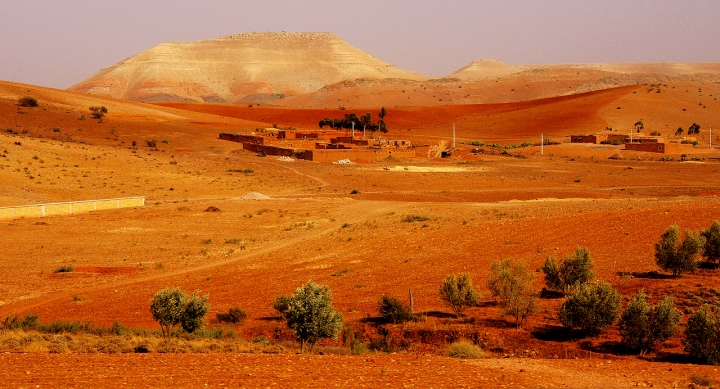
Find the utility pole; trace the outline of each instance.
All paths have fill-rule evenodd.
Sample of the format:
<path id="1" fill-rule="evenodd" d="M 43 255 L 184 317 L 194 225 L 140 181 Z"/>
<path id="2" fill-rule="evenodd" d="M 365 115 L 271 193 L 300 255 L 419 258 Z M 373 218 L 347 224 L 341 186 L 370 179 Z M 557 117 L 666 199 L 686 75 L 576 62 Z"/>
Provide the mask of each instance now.
<path id="1" fill-rule="evenodd" d="M 354 132 L 355 122 L 352 122 L 352 132 L 351 139 L 354 139 Z"/>
<path id="2" fill-rule="evenodd" d="M 544 133 L 541 133 L 541 155 L 544 155 Z"/>
<path id="3" fill-rule="evenodd" d="M 453 148 L 457 147 L 456 146 L 456 131 L 455 122 L 453 125 Z"/>
<path id="4" fill-rule="evenodd" d="M 710 131 L 709 136 L 710 134 L 710 146 L 712 149 L 712 126 L 710 126 L 710 130 L 708 131 Z"/>

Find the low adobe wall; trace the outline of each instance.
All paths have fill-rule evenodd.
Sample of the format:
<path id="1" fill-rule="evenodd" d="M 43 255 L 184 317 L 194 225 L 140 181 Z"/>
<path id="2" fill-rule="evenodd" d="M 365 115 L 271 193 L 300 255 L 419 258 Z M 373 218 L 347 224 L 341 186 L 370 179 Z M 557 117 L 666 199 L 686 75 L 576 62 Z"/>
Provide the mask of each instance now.
<path id="1" fill-rule="evenodd" d="M 705 154 L 713 152 L 711 147 L 696 147 L 691 144 L 671 143 L 659 143 L 629 143 L 625 144 L 625 150 L 632 151 L 652 152 L 666 154 Z"/>
<path id="2" fill-rule="evenodd" d="M 315 149 L 313 150 L 305 150 L 300 158 L 316 162 L 332 162 L 344 159 L 348 159 L 354 162 L 367 163 L 376 162 L 391 156 L 398 158 L 415 158 L 415 151 L 411 149 L 386 149 L 378 150 L 356 149 Z"/>
<path id="3" fill-rule="evenodd" d="M 264 137 L 260 136 L 247 135 L 230 133 L 220 133 L 219 139 L 231 141 L 241 143 L 245 143 L 245 142 L 257 144 L 261 145 L 264 144 Z"/>
<path id="4" fill-rule="evenodd" d="M 263 152 L 267 155 L 278 156 L 292 156 L 295 154 L 295 150 L 293 149 L 264 145 L 260 145 L 252 143 L 243 143 L 243 149 L 253 152 Z"/>
<path id="5" fill-rule="evenodd" d="M 632 151 L 650 152 L 666 154 L 666 143 L 625 143 L 625 150 Z"/>
<path id="6" fill-rule="evenodd" d="M 61 215 L 68 215 L 98 210 L 102 210 L 123 208 L 136 207 L 145 205 L 145 197 L 130 197 L 126 198 L 121 198 L 67 202 L 28 205 L 22 206 L 0 207 L 0 219 L 11 219 L 25 217 L 39 217 Z"/>

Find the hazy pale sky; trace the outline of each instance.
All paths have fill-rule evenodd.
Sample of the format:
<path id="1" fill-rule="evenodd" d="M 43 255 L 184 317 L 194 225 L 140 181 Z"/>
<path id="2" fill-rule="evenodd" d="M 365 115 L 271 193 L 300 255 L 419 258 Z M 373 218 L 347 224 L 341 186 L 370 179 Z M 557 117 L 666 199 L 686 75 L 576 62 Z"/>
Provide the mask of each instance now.
<path id="1" fill-rule="evenodd" d="M 511 64 L 614 62 L 720 62 L 720 1 L 714 0 L 524 0 L 364 0 L 351 1 L 329 0 L 207 0 L 203 1 L 187 0 L 164 1 L 150 0 L 0 0 L 0 79 L 58 88 L 66 88 L 117 62 L 163 42 L 209 39 L 224 35 L 256 31 L 322 31 L 335 33 L 350 44 L 378 58 L 407 70 L 415 70 L 434 77 L 447 75 L 477 59 L 492 58 Z"/>

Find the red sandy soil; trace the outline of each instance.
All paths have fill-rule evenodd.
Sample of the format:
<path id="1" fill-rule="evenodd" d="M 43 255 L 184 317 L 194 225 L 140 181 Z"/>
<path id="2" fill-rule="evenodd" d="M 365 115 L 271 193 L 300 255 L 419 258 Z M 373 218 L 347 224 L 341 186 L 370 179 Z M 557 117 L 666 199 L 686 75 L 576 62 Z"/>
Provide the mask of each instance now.
<path id="1" fill-rule="evenodd" d="M 690 375 L 717 376 L 717 368 L 710 366 L 680 366 L 667 363 L 601 359 L 556 360 L 502 359 L 476 360 L 461 360 L 422 355 L 395 354 L 352 357 L 339 356 L 186 354 L 103 355 L 39 354 L 6 355 L 0 355 L 0 366 L 4 372 L 3 385 L 8 388 L 41 387 L 70 387 L 137 388 L 165 387 L 182 388 L 213 387 L 282 387 L 305 388 L 347 387 L 364 388 L 391 387 L 418 388 L 478 388 L 529 387 L 540 388 L 563 387 L 604 388 L 611 387 L 688 387 Z"/>
<path id="2" fill-rule="evenodd" d="M 606 159 L 613 146 L 562 145 L 545 147 L 545 156 L 527 148 L 527 158 L 481 155 L 474 161 L 387 160 L 376 164 L 339 166 L 302 161 L 284 162 L 241 151 L 238 144 L 217 140 L 218 131 L 249 132 L 266 122 L 310 127 L 317 111 L 242 107 L 196 106 L 211 113 L 194 112 L 13 84 L 0 85 L 0 206 L 138 195 L 148 197 L 144 207 L 45 218 L 1 221 L 0 316 L 37 312 L 43 322 L 61 319 L 157 328 L 147 307 L 152 295 L 166 285 L 210 293 L 210 317 L 235 305 L 247 310 L 249 319 L 235 330 L 248 336 L 288 332 L 268 304 L 279 294 L 288 294 L 309 279 L 329 285 L 346 323 L 370 334 L 373 326 L 363 320 L 376 315 L 377 299 L 384 294 L 404 297 L 412 287 L 417 311 L 427 315 L 426 321 L 405 328 L 461 329 L 478 332 L 496 357 L 533 351 L 538 359 L 516 358 L 464 362 L 438 357 L 445 345 L 422 345 L 417 353 L 405 355 L 335 356 L 257 355 L 1 355 L 10 386 L 24 387 L 32 383 L 56 386 L 122 386 L 127 378 L 127 386 L 186 386 L 231 384 L 251 386 L 378 386 L 445 387 L 630 385 L 632 381 L 685 385 L 694 371 L 719 378 L 712 367 L 658 361 L 684 362 L 680 335 L 665 343 L 647 361 L 613 351 L 619 338 L 617 326 L 590 340 L 566 337 L 555 315 L 562 299 L 540 299 L 540 312 L 529 318 L 522 330 L 515 330 L 509 318 L 502 316 L 484 284 L 492 261 L 515 257 L 535 269 L 550 255 L 565 257 L 579 245 L 591 249 L 598 279 L 610 281 L 627 298 L 644 288 L 654 303 L 666 295 L 674 296 L 682 309 L 699 306 L 686 292 L 702 297 L 720 285 L 716 270 L 705 270 L 678 278 L 654 276 L 653 244 L 670 224 L 698 230 L 720 218 L 718 162 L 691 163 Z M 463 138 L 515 142 L 542 131 L 559 136 L 593 131 L 610 112 L 644 110 L 644 101 L 633 87 L 518 104 L 399 109 L 391 112 L 398 127 L 412 126 L 413 141 L 433 140 L 433 129 L 444 128 L 457 116 L 478 129 L 465 130 Z M 436 295 L 440 280 L 450 272 L 469 272 L 485 297 L 481 306 L 467 310 L 474 323 L 463 324 L 451 316 Z M 76 119 L 91 105 L 106 105 L 110 112 L 102 122 Z M 39 98 L 39 108 L 18 108 L 14 102 L 25 93 Z M 494 119 L 513 131 L 491 131 L 480 125 Z M 250 191 L 271 195 L 271 200 L 239 200 Z M 406 215 L 428 216 L 426 222 L 402 222 Z M 76 273 L 53 273 L 61 265 L 75 265 Z M 594 360 L 555 360 L 590 353 Z M 144 145 L 147 139 L 159 139 L 157 151 Z M 536 273 L 536 288 L 542 287 L 541 273 Z M 204 212 L 213 205 L 221 212 Z M 250 168 L 252 173 L 230 172 Z M 194 374 L 177 374 L 191 368 Z"/>

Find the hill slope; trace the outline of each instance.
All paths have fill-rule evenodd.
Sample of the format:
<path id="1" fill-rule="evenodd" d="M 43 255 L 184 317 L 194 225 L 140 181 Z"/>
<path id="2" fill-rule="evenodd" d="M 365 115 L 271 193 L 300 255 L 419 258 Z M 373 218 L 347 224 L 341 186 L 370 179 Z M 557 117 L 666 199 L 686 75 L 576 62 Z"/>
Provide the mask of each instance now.
<path id="1" fill-rule="evenodd" d="M 405 71 L 369 55 L 345 42 L 336 35 L 329 33 L 247 33 L 194 42 L 163 43 L 118 63 L 73 86 L 69 90 L 111 97 L 142 101 L 185 101 L 228 102 L 251 101 L 267 101 L 290 94 L 313 92 L 328 84 L 359 78 L 402 78 L 419 80 L 428 78 L 418 73 Z"/>

